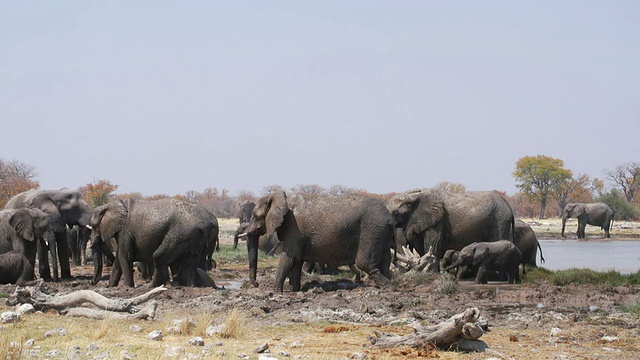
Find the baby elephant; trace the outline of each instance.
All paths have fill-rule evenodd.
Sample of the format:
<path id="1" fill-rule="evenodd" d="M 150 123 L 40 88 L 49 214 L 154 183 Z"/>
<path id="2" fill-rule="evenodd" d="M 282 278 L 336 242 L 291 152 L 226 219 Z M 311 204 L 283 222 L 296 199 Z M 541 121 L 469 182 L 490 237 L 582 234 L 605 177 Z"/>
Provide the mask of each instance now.
<path id="1" fill-rule="evenodd" d="M 445 268 L 445 272 L 458 266 L 458 271 L 464 271 L 469 267 L 477 267 L 477 273 L 475 282 L 479 284 L 487 284 L 487 273 L 494 271 L 507 275 L 509 284 L 521 282 L 519 272 L 519 266 L 522 255 L 520 251 L 511 241 L 505 240 L 501 240 L 493 242 L 479 242 L 473 243 L 465 247 L 461 250 L 457 261 Z"/>
<path id="2" fill-rule="evenodd" d="M 27 281 L 33 280 L 34 270 L 27 258 L 20 252 L 15 251 L 11 251 L 0 255 L 0 284 L 16 284 L 23 287 Z"/>

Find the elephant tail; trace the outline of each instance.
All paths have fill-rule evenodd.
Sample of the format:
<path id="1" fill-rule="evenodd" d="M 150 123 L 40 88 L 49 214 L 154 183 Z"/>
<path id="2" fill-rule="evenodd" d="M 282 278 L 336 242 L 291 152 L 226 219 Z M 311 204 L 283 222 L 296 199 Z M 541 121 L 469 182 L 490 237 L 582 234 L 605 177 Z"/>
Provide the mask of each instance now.
<path id="1" fill-rule="evenodd" d="M 389 221 L 388 226 L 390 229 L 393 242 L 392 247 L 394 251 L 394 256 L 392 260 L 392 263 L 397 266 L 397 253 L 398 241 L 396 232 L 395 223 L 394 221 Z"/>
<path id="2" fill-rule="evenodd" d="M 515 242 L 516 236 L 515 216 L 516 215 L 512 215 L 511 218 L 511 225 L 510 238 L 511 242 Z"/>
<path id="3" fill-rule="evenodd" d="M 541 263 L 545 263 L 545 259 L 544 259 L 541 247 L 539 241 L 536 241 L 538 249 L 540 250 L 540 253 Z"/>

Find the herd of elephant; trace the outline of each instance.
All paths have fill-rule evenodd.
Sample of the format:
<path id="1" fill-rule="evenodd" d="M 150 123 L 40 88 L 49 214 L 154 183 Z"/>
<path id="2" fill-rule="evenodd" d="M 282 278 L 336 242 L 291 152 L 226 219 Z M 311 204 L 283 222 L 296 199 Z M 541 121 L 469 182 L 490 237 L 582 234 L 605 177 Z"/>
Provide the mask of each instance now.
<path id="1" fill-rule="evenodd" d="M 432 254 L 433 270 L 457 271 L 457 277 L 472 276 L 479 283 L 485 283 L 493 273 L 512 283 L 520 281 L 519 267 L 536 266 L 537 251 L 542 250 L 533 230 L 524 222 L 516 219 L 510 204 L 496 191 L 482 191 L 457 194 L 431 189 L 399 193 L 388 202 L 363 195 L 341 195 L 289 194 L 277 190 L 255 202 L 245 202 L 239 215 L 240 225 L 234 239 L 234 248 L 239 238 L 246 238 L 251 284 L 257 286 L 258 251 L 280 255 L 275 286 L 282 293 L 287 278 L 293 291 L 300 291 L 304 264 L 319 264 L 333 268 L 346 264 L 359 273 L 364 272 L 378 287 L 387 284 L 391 277 L 390 265 L 395 261 L 393 250 L 405 244 L 421 255 Z M 204 207 L 175 199 L 147 200 L 113 200 L 91 211 L 79 192 L 71 190 L 32 190 L 14 196 L 0 212 L 0 282 L 22 285 L 33 279 L 37 256 L 39 276 L 46 281 L 71 278 L 69 252 L 77 266 L 87 242 L 94 258 L 94 285 L 102 278 L 103 256 L 114 263 L 108 286 L 117 286 L 122 278 L 125 286 L 134 287 L 134 263 L 138 262 L 154 288 L 169 282 L 186 286 L 216 286 L 206 271 L 214 267 L 213 253 L 219 246 L 219 228 L 217 218 Z M 563 211 L 562 236 L 567 218 L 578 218 L 578 238 L 584 238 L 586 224 L 601 226 L 609 238 L 613 212 L 605 203 L 568 204 Z"/>

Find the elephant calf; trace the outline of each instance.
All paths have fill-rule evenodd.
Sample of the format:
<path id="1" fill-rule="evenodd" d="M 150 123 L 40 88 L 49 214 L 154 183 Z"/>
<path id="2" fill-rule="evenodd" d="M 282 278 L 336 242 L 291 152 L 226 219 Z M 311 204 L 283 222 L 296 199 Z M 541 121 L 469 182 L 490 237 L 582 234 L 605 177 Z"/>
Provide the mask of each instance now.
<path id="1" fill-rule="evenodd" d="M 28 260 L 25 255 L 17 251 L 11 251 L 0 255 L 0 284 L 16 284 L 20 286 L 24 286 L 26 282 L 34 279 L 34 272 L 33 267 Z"/>
<path id="2" fill-rule="evenodd" d="M 445 268 L 445 271 L 458 267 L 458 272 L 465 271 L 468 267 L 473 266 L 478 268 L 475 283 L 487 284 L 487 274 L 492 271 L 496 271 L 507 275 L 509 284 L 521 282 L 519 271 L 522 255 L 520 251 L 511 241 L 505 240 L 500 240 L 495 242 L 485 242 L 473 243 L 463 248 L 460 252 L 457 261 Z"/>

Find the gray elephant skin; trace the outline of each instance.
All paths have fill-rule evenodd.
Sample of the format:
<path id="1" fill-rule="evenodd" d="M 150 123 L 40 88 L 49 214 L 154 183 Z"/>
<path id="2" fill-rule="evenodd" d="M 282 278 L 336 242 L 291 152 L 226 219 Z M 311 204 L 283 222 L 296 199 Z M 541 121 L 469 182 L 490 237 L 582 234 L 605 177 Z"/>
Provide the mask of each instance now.
<path id="1" fill-rule="evenodd" d="M 269 237 L 265 234 L 260 236 L 258 240 L 258 249 L 267 255 L 277 255 L 281 253 L 281 242 L 279 241 L 276 233 Z M 246 222 L 240 225 L 234 234 L 234 238 L 233 249 L 236 249 L 238 242 L 240 238 L 246 238 L 246 236 L 240 236 L 246 233 L 250 223 Z"/>
<path id="2" fill-rule="evenodd" d="M 507 275 L 509 284 L 520 283 L 519 266 L 521 262 L 521 254 L 517 247 L 509 240 L 501 240 L 493 242 L 488 242 L 474 243 L 466 246 L 461 250 L 457 261 L 445 268 L 445 271 L 458 267 L 458 273 L 463 272 L 470 266 L 477 267 L 477 272 L 475 282 L 479 284 L 486 284 L 488 275 L 493 272 L 498 272 Z"/>
<path id="3" fill-rule="evenodd" d="M 414 191 L 394 196 L 389 202 L 388 206 L 397 227 L 402 228 L 407 241 L 419 254 L 424 255 L 432 246 L 436 264 L 435 270 L 439 269 L 439 262 L 448 249 L 459 250 L 474 242 L 490 242 L 503 239 L 514 240 L 515 220 L 513 211 L 508 202 L 496 191 L 481 191 L 458 194 L 438 190 L 428 189 L 419 191 Z"/>
<path id="4" fill-rule="evenodd" d="M 203 264 L 210 247 L 207 242 L 218 238 L 218 221 L 207 211 L 201 211 L 200 206 L 173 199 L 145 200 L 126 199 L 112 201 L 95 209 L 91 221 L 92 230 L 90 242 L 92 248 L 97 248 L 104 239 L 116 238 L 117 244 L 116 256 L 110 279 L 109 286 L 117 286 L 122 276 L 124 276 L 124 284 L 129 287 L 134 287 L 133 272 L 133 261 L 140 261 L 154 266 L 151 286 L 156 287 L 164 284 L 169 280 L 168 267 L 172 268 L 174 277 L 183 285 L 192 286 L 196 285 L 198 274 L 198 265 Z"/>
<path id="5" fill-rule="evenodd" d="M 369 197 L 355 195 L 333 196 L 302 194 L 287 197 L 284 191 L 276 191 L 258 200 L 252 219 L 247 230 L 250 271 L 250 281 L 254 286 L 258 286 L 256 279 L 257 266 L 258 238 L 265 234 L 270 238 L 275 232 L 282 245 L 282 251 L 276 275 L 276 290 L 282 293 L 285 278 L 289 278 L 293 291 L 299 291 L 301 287 L 301 275 L 304 262 L 317 262 L 332 266 L 355 264 L 361 270 L 368 274 L 375 283 L 380 286 L 388 283 L 390 276 L 391 249 L 394 245 L 393 231 L 390 213 L 381 201 Z"/>
<path id="6" fill-rule="evenodd" d="M 244 223 L 248 223 L 251 221 L 254 209 L 255 209 L 256 204 L 252 201 L 246 200 L 247 201 L 243 201 L 240 205 L 240 211 L 238 212 L 239 224 L 241 225 Z"/>
<path id="7" fill-rule="evenodd" d="M 585 229 L 587 224 L 588 225 L 598 226 L 605 231 L 605 238 L 610 238 L 610 230 L 614 217 L 614 212 L 606 203 L 569 203 L 563 208 L 562 217 L 562 229 L 561 233 L 562 237 L 566 237 L 564 233 L 567 218 L 578 218 L 578 228 L 576 234 L 579 239 L 586 239 Z"/>
<path id="8" fill-rule="evenodd" d="M 0 254 L 0 284 L 15 284 L 23 287 L 27 281 L 33 280 L 34 276 L 33 267 L 22 253 L 17 251 L 11 251 L 6 253 Z"/>
<path id="9" fill-rule="evenodd" d="M 72 263 L 76 266 L 85 265 L 87 264 L 87 260 L 86 248 L 89 241 L 91 230 L 86 227 L 81 227 L 76 225 L 67 228 L 67 236 L 69 248 L 71 255 L 71 259 Z"/>
<path id="10" fill-rule="evenodd" d="M 23 208 L 19 209 L 6 209 L 0 211 L 0 254 L 15 251 L 22 253 L 27 259 L 33 271 L 35 265 L 38 243 L 46 249 L 46 243 L 55 241 L 54 227 L 49 215 L 38 209 Z"/>
<path id="11" fill-rule="evenodd" d="M 58 259 L 60 266 L 60 279 L 71 279 L 69 259 L 69 248 L 67 236 L 67 226 L 77 225 L 83 227 L 88 226 L 91 216 L 91 210 L 78 191 L 65 189 L 57 190 L 37 190 L 33 189 L 14 196 L 7 203 L 4 209 L 32 208 L 41 210 L 50 215 L 54 226 L 55 236 L 55 241 L 49 241 L 48 244 L 52 259 L 53 275 L 50 271 L 47 252 L 38 250 L 38 260 L 40 277 L 47 281 L 53 280 L 58 282 Z"/>
<path id="12" fill-rule="evenodd" d="M 527 273 L 526 272 L 525 266 L 533 267 L 533 268 L 537 267 L 536 259 L 538 250 L 540 250 L 540 255 L 541 263 L 545 262 L 540 244 L 533 229 L 525 222 L 517 218 L 515 225 L 515 238 L 513 242 L 520 251 L 522 255 L 523 274 Z"/>

